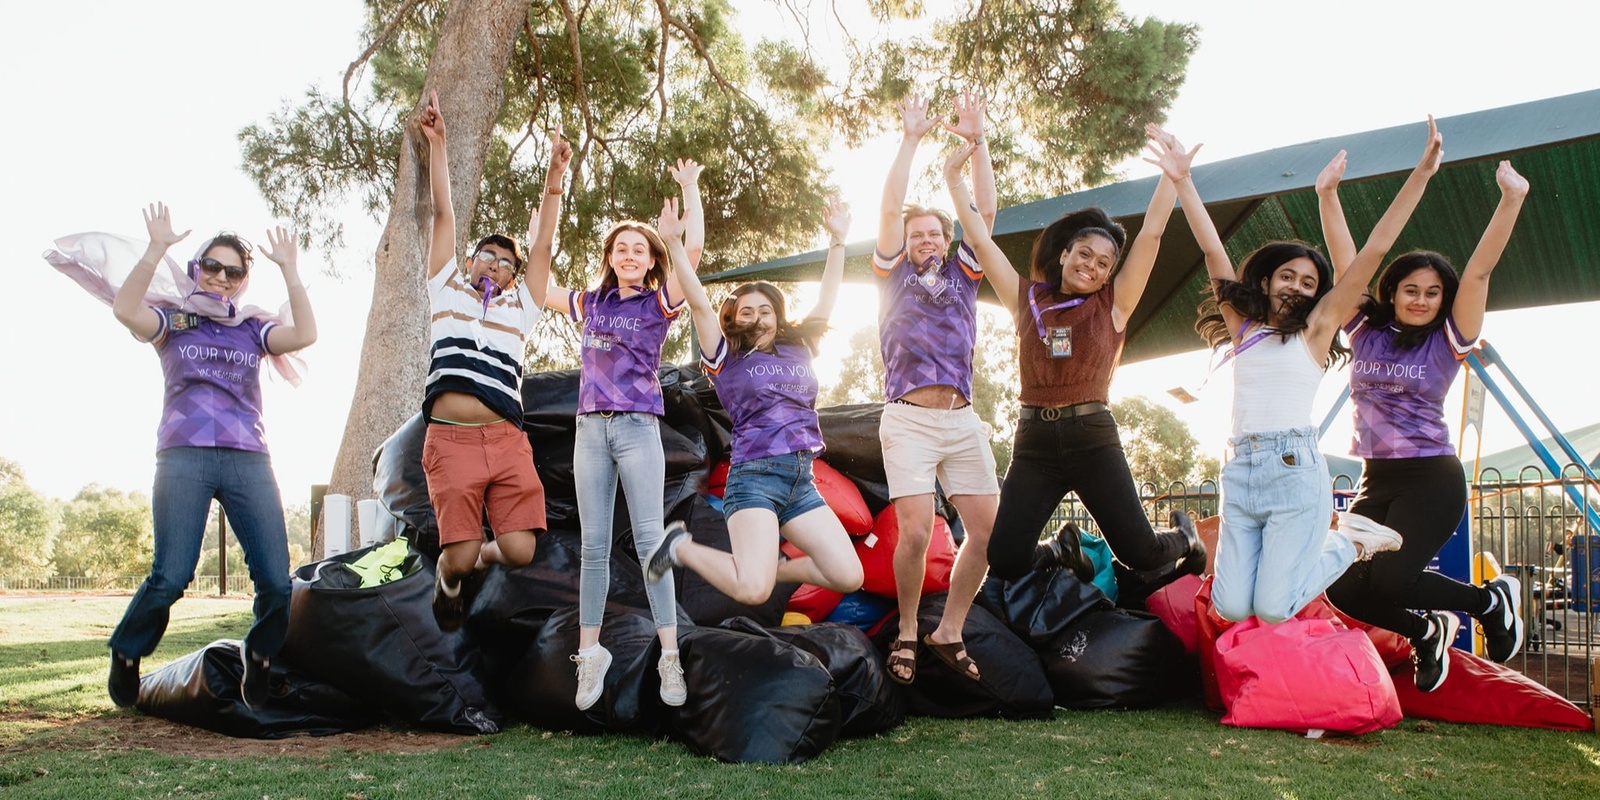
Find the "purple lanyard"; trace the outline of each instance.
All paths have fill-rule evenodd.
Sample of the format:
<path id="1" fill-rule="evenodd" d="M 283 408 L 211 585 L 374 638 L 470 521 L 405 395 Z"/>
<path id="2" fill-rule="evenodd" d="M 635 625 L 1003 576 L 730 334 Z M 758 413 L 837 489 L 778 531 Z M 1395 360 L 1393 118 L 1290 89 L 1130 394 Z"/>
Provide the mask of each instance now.
<path id="1" fill-rule="evenodd" d="M 1041 342 L 1048 344 L 1046 329 L 1042 320 L 1044 314 L 1058 310 L 1063 310 L 1073 308 L 1084 303 L 1088 298 L 1084 296 L 1077 297 L 1042 309 L 1038 306 L 1035 291 L 1030 290 L 1028 299 L 1031 312 L 1036 325 L 1037 331 Z"/>
<path id="2" fill-rule="evenodd" d="M 1261 330 L 1246 338 L 1224 355 L 1212 370 L 1219 369 L 1228 362 L 1274 332 L 1271 328 L 1263 326 Z M 1248 320 L 1240 331 L 1241 336 L 1254 324 L 1254 320 Z"/>

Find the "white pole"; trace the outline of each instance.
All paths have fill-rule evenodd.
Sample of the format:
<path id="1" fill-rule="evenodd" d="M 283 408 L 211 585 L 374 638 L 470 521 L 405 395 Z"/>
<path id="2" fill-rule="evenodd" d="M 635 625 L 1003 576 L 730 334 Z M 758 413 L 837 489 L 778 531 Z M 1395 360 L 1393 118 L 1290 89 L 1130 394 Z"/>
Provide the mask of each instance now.
<path id="1" fill-rule="evenodd" d="M 351 529 L 351 497 L 340 494 L 329 494 L 324 497 L 323 513 L 324 525 L 324 558 L 348 552 Z"/>
<path id="2" fill-rule="evenodd" d="M 380 510 L 379 502 L 375 499 L 362 499 L 356 503 L 360 546 L 364 548 L 378 543 L 379 537 L 378 515 Z"/>

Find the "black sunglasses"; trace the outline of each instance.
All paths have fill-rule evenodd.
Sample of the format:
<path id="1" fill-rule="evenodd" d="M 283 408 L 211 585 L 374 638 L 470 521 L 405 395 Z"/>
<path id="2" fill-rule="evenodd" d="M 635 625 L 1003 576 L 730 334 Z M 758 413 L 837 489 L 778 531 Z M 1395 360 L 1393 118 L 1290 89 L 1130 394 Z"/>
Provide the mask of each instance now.
<path id="1" fill-rule="evenodd" d="M 229 280 L 238 280 L 244 278 L 248 271 L 248 267 L 225 264 L 211 257 L 204 257 L 192 263 L 208 274 L 224 273 Z"/>

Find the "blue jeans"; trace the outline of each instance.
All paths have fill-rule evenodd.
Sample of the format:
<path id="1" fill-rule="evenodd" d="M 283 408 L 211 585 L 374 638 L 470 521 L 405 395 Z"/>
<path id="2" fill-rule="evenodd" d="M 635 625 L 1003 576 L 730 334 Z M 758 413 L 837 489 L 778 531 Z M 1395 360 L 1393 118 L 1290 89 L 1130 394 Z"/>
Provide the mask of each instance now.
<path id="1" fill-rule="evenodd" d="M 1326 464 L 1318 449 L 1316 428 L 1305 428 L 1249 434 L 1230 440 L 1231 456 L 1222 471 L 1222 511 L 1212 594 L 1215 610 L 1225 618 L 1238 621 L 1253 615 L 1270 624 L 1290 619 L 1330 585 L 1352 564 L 1357 553 L 1347 538 L 1330 530 L 1332 515 L 1332 490 Z"/>
<path id="2" fill-rule="evenodd" d="M 134 596 L 108 645 L 123 656 L 141 658 L 153 652 L 167 628 L 170 607 L 180 598 L 195 574 L 213 497 L 220 501 L 234 536 L 243 550 L 255 589 L 254 622 L 244 641 L 249 651 L 271 659 L 281 649 L 287 630 L 291 587 L 286 531 L 279 491 L 268 454 L 224 448 L 178 447 L 159 450 L 153 488 L 154 555 L 151 571 Z"/>
<path id="3" fill-rule="evenodd" d="M 731 466 L 726 482 L 723 511 L 725 517 L 730 518 L 738 511 L 749 508 L 763 508 L 771 511 L 777 516 L 780 527 L 799 516 L 827 505 L 816 488 L 812 465 L 816 455 L 810 450 L 757 459 Z"/>
<path id="4" fill-rule="evenodd" d="M 574 455 L 574 477 L 581 527 L 581 550 L 579 626 L 594 628 L 601 626 L 609 588 L 609 565 L 615 502 L 619 476 L 628 508 L 635 545 L 642 564 L 663 537 L 663 498 L 665 459 L 659 431 L 659 418 L 649 413 L 620 412 L 609 415 L 594 413 L 577 416 Z M 655 625 L 659 628 L 676 626 L 675 585 L 670 572 L 656 583 L 645 586 Z"/>

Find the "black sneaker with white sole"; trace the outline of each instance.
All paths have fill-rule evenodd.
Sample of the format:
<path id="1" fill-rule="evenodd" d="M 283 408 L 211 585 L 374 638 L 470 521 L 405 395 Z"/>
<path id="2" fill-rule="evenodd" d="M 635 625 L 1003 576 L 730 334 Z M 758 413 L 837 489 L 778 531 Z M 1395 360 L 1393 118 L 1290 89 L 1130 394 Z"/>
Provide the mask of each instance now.
<path id="1" fill-rule="evenodd" d="M 1433 692 L 1447 679 L 1449 668 L 1449 652 L 1460 627 L 1460 620 L 1455 614 L 1447 611 L 1435 611 L 1428 614 L 1427 618 L 1432 624 L 1432 634 L 1414 642 L 1413 660 L 1415 675 L 1415 685 L 1420 692 Z"/>
<path id="2" fill-rule="evenodd" d="M 259 711 L 266 705 L 270 692 L 269 682 L 270 676 L 270 660 L 250 652 L 247 648 L 240 647 L 243 669 L 241 680 L 241 697 L 245 705 L 252 710 Z"/>
<path id="3" fill-rule="evenodd" d="M 684 523 L 680 521 L 672 521 L 666 525 L 661 541 L 647 558 L 646 577 L 649 583 L 653 584 L 658 582 L 674 567 L 679 565 L 676 559 L 676 547 L 681 539 L 693 541 Z"/>
<path id="4" fill-rule="evenodd" d="M 1486 654 L 1489 659 L 1497 663 L 1504 663 L 1515 657 L 1523 646 L 1525 633 L 1521 610 L 1521 589 L 1519 579 L 1509 575 L 1501 575 L 1485 584 L 1485 588 L 1496 595 L 1497 601 L 1493 610 L 1476 617 L 1483 630 Z"/>
<path id="5" fill-rule="evenodd" d="M 109 696 L 117 707 L 125 708 L 134 706 L 138 698 L 140 687 L 139 659 L 126 657 L 112 650 L 107 685 Z"/>

